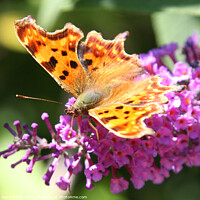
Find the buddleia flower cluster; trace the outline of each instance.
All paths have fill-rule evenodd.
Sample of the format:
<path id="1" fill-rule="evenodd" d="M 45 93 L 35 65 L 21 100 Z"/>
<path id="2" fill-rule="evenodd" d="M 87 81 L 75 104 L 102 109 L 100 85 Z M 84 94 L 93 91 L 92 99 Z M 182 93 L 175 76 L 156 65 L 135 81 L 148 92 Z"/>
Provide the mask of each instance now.
<path id="1" fill-rule="evenodd" d="M 188 167 L 196 166 L 200 166 L 200 79 L 200 49 L 198 45 L 198 34 L 194 33 L 185 43 L 182 49 L 182 53 L 185 57 L 185 61 L 178 61 L 175 54 L 178 48 L 177 44 L 173 43 L 151 50 L 147 53 L 140 56 L 142 66 L 151 74 L 159 74 L 163 79 L 162 84 L 167 85 L 181 84 L 186 86 L 185 90 L 179 93 L 169 92 L 167 96 L 169 100 L 168 104 L 163 105 L 165 112 L 161 114 L 156 114 L 152 117 L 145 120 L 146 125 L 155 131 L 155 136 L 145 136 L 139 139 L 127 139 L 118 137 L 104 128 L 103 126 L 97 123 L 98 139 L 95 130 L 89 125 L 87 115 L 84 119 L 81 115 L 72 124 L 70 116 L 65 115 L 61 115 L 58 123 L 54 127 L 51 123 L 51 118 L 47 113 L 43 113 L 41 118 L 46 124 L 47 130 L 51 136 L 52 140 L 48 141 L 44 138 L 39 138 L 39 129 L 38 124 L 34 123 L 29 127 L 25 124 L 21 125 L 20 121 L 14 121 L 14 130 L 7 124 L 4 125 L 14 137 L 14 143 L 8 145 L 8 149 L 4 150 L 0 154 L 4 159 L 21 150 L 27 150 L 22 158 L 11 166 L 13 168 L 24 161 L 27 165 L 26 172 L 31 173 L 36 162 L 48 159 L 52 161 L 43 177 L 45 184 L 49 186 L 51 178 L 62 159 L 66 168 L 66 173 L 56 181 L 57 186 L 63 190 L 70 190 L 71 180 L 72 175 L 80 173 L 84 173 L 85 177 L 85 187 L 90 190 L 94 187 L 95 182 L 98 182 L 111 173 L 110 188 L 111 192 L 116 194 L 128 189 L 129 184 L 133 184 L 134 188 L 140 189 L 144 186 L 146 181 L 151 181 L 155 184 L 161 184 L 164 180 L 170 176 L 170 172 L 178 173 L 182 170 L 184 165 Z M 170 70 L 168 66 L 163 62 L 163 57 L 168 57 L 173 62 L 173 70 Z M 126 179 L 118 173 L 122 167 L 129 173 L 130 180 Z M 70 107 L 76 100 L 71 97 L 65 107 Z M 74 149 L 75 155 L 68 154 L 69 149 Z M 78 131 L 73 129 L 75 123 L 78 123 Z M 43 153 L 45 149 L 49 149 L 49 154 Z"/>

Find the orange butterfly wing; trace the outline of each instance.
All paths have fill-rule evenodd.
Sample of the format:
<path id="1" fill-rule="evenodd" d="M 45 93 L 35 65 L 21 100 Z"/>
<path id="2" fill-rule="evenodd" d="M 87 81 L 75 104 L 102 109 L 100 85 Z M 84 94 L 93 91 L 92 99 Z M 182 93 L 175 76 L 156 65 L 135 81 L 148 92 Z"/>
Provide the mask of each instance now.
<path id="1" fill-rule="evenodd" d="M 107 107 L 99 107 L 92 109 L 89 110 L 89 114 L 96 119 L 104 126 L 109 130 L 115 134 L 120 137 L 129 138 L 139 138 L 145 135 L 150 135 L 154 134 L 154 131 L 150 128 L 147 127 L 144 122 L 144 119 L 149 117 L 153 114 L 157 113 L 161 113 L 163 110 L 161 105 L 157 104 L 151 104 L 138 107 L 124 105 L 122 104 L 114 104 Z"/>
<path id="2" fill-rule="evenodd" d="M 67 23 L 63 29 L 50 33 L 40 27 L 32 17 L 28 16 L 21 20 L 17 20 L 15 23 L 15 29 L 19 40 L 22 44 L 29 52 L 41 65 L 57 82 L 65 91 L 70 92 L 73 96 L 77 97 L 83 90 L 87 81 L 87 77 L 86 73 L 79 60 L 77 54 L 77 47 L 80 40 L 83 36 L 82 31 L 70 23 Z"/>
<path id="3" fill-rule="evenodd" d="M 148 76 L 137 81 L 137 79 L 135 82 L 132 88 L 133 92 L 130 92 L 130 94 L 133 94 L 129 97 L 124 99 L 121 103 L 131 106 L 142 106 L 145 104 L 149 104 L 156 103 L 163 104 L 168 102 L 168 98 L 164 95 L 167 93 L 171 91 L 180 91 L 185 87 L 183 86 L 174 86 L 176 85 L 170 86 L 166 86 L 159 83 L 164 80 L 157 75 L 153 75 L 155 76 Z"/>
<path id="4" fill-rule="evenodd" d="M 121 81 L 126 80 L 124 81 L 132 80 L 136 77 L 146 73 L 142 67 L 140 66 L 138 56 L 134 54 L 130 55 L 126 54 L 124 50 L 124 42 L 127 36 L 128 36 L 128 32 L 122 33 L 116 36 L 114 40 L 106 40 L 102 38 L 101 34 L 94 31 L 90 31 L 87 36 L 85 42 L 83 42 L 84 49 L 83 60 L 86 65 L 88 69 L 88 73 L 92 83 L 92 81 L 96 84 L 102 84 L 102 81 L 109 83 L 114 79 L 120 79 Z"/>
<path id="5" fill-rule="evenodd" d="M 161 104 L 167 103 L 168 101 L 167 97 L 163 95 L 171 91 L 181 91 L 185 86 L 164 86 L 160 84 L 161 77 L 155 76 L 150 76 L 135 82 L 132 87 L 132 91 L 127 90 L 127 95 L 125 92 L 125 95 L 121 93 L 121 95 L 118 100 L 119 101 L 114 103 L 110 102 L 107 104 L 100 105 L 94 108 L 89 110 L 89 114 L 96 119 L 102 124 L 109 130 L 114 133 L 120 137 L 129 138 L 139 138 L 145 135 L 151 135 L 155 132 L 150 128 L 148 128 L 144 122 L 144 119 L 151 117 L 154 113 L 162 113 L 164 110 Z"/>

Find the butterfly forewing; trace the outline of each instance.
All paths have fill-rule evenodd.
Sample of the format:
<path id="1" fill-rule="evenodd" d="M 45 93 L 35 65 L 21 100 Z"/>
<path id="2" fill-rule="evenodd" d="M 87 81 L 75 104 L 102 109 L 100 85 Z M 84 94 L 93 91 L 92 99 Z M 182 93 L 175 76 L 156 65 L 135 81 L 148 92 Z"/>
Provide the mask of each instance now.
<path id="1" fill-rule="evenodd" d="M 67 23 L 63 29 L 52 33 L 46 31 L 36 24 L 36 22 L 30 15 L 21 20 L 17 20 L 15 23 L 15 27 L 17 35 L 21 43 L 42 66 L 58 83 L 65 91 L 72 93 L 76 98 L 82 91 L 85 86 L 87 79 L 86 73 L 79 60 L 77 54 L 77 49 L 78 43 L 83 36 L 82 31 L 70 23 Z"/>
<path id="2" fill-rule="evenodd" d="M 83 56 L 83 61 L 87 66 L 90 78 L 98 83 L 106 80 L 109 82 L 114 79 L 118 79 L 121 78 L 121 80 L 126 79 L 126 81 L 133 78 L 145 73 L 144 69 L 140 66 L 139 61 L 137 55 L 129 55 L 125 53 L 124 48 L 124 41 L 128 33 L 126 32 L 120 34 L 113 40 L 106 40 L 102 38 L 101 34 L 94 31 L 88 33 L 85 43 L 84 41 L 85 49 Z"/>

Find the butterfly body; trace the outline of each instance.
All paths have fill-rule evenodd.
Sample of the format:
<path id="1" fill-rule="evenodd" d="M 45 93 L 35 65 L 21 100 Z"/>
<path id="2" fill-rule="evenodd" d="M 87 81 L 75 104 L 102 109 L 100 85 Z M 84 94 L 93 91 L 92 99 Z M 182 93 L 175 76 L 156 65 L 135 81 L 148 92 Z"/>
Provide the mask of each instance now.
<path id="1" fill-rule="evenodd" d="M 150 75 L 141 67 L 137 54 L 128 55 L 124 50 L 124 42 L 129 32 L 119 33 L 114 40 L 106 40 L 102 38 L 101 34 L 94 31 L 88 33 L 85 41 L 80 41 L 83 37 L 82 31 L 70 23 L 66 24 L 63 29 L 50 33 L 40 27 L 32 17 L 29 16 L 15 22 L 15 29 L 19 40 L 22 44 L 42 67 L 46 70 L 65 91 L 71 93 L 77 99 L 73 106 L 65 111 L 66 113 L 76 116 L 83 114 L 88 114 L 98 121 L 109 130 L 120 137 L 129 138 L 138 138 L 148 134 L 154 134 L 154 131 L 145 125 L 144 119 L 150 117 L 154 114 L 163 112 L 162 104 L 166 103 L 169 101 L 165 95 L 168 91 L 180 91 L 184 88 L 180 86 L 164 86 L 160 84 L 162 79 L 156 75 Z"/>
<path id="2" fill-rule="evenodd" d="M 84 114 L 88 114 L 88 110 L 94 108 L 101 100 L 102 98 L 103 100 L 104 94 L 104 93 L 100 91 L 96 90 L 91 90 L 84 92 L 78 96 L 77 100 L 76 101 L 72 106 L 72 108 L 77 109 L 75 110 L 80 110 L 80 112 Z"/>

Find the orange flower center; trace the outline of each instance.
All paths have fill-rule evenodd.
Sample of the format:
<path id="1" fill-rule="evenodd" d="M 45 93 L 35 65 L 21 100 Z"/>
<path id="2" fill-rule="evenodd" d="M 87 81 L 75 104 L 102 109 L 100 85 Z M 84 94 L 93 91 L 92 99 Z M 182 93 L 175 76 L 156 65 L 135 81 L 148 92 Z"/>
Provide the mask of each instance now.
<path id="1" fill-rule="evenodd" d="M 182 72 L 183 75 L 187 75 L 187 72 L 185 71 Z"/>
<path id="2" fill-rule="evenodd" d="M 184 124 L 185 122 L 184 118 L 183 120 L 182 118 L 179 122 L 180 124 Z"/>
<path id="3" fill-rule="evenodd" d="M 188 98 L 186 98 L 185 101 L 187 104 L 190 104 L 190 99 Z"/>

